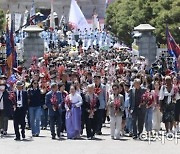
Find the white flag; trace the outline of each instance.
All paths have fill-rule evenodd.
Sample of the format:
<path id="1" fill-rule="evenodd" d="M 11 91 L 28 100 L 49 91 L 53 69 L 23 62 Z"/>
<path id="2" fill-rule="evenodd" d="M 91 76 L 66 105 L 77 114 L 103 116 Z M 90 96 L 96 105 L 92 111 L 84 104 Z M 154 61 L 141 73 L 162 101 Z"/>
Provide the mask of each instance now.
<path id="1" fill-rule="evenodd" d="M 36 14 L 35 9 L 34 0 L 33 1 L 33 2 L 30 12 L 30 25 L 35 25 L 35 18 Z"/>
<path id="2" fill-rule="evenodd" d="M 24 14 L 23 25 L 23 26 L 27 24 L 27 23 L 29 12 L 27 9 Z"/>
<path id="3" fill-rule="evenodd" d="M 54 14 L 53 4 L 53 0 L 51 0 L 51 8 L 50 21 L 50 27 L 53 31 L 55 29 L 55 25 Z"/>
<path id="4" fill-rule="evenodd" d="M 76 29 L 81 29 L 79 30 L 84 31 L 85 27 L 88 31 L 89 29 L 89 25 L 86 19 L 85 18 L 85 17 L 82 12 L 77 3 L 75 0 L 72 0 L 71 3 L 70 11 L 69 20 L 69 24 L 72 25 L 73 28 Z"/>
<path id="5" fill-rule="evenodd" d="M 9 31 L 11 28 L 11 14 L 9 13 L 7 14 L 6 15 L 6 23 L 8 23 Z"/>
<path id="6" fill-rule="evenodd" d="M 66 20 L 64 15 L 64 13 L 61 17 L 59 24 L 59 27 L 63 27 L 61 26 L 66 23 Z"/>
<path id="7" fill-rule="evenodd" d="M 19 13 L 15 13 L 15 31 L 19 30 L 19 29 L 21 25 L 21 19 L 22 15 Z"/>

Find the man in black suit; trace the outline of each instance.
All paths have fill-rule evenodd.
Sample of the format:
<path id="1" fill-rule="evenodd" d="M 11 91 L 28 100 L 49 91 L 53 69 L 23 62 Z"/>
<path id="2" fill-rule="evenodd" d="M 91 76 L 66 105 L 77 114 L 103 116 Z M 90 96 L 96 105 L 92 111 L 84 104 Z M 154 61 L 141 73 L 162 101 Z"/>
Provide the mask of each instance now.
<path id="1" fill-rule="evenodd" d="M 143 132 L 144 123 L 144 119 L 146 110 L 145 111 L 145 106 L 142 101 L 142 95 L 145 93 L 146 89 L 141 87 L 140 84 L 141 84 L 141 80 L 139 79 L 135 79 L 134 82 L 134 86 L 130 91 L 130 96 L 129 94 L 130 98 L 130 111 L 132 114 L 133 131 L 133 139 L 137 139 L 139 135 Z M 137 131 L 137 126 L 138 128 L 138 134 Z"/>
<path id="2" fill-rule="evenodd" d="M 17 81 L 16 86 L 17 90 L 15 92 L 15 101 L 16 101 L 13 106 L 14 110 L 14 128 L 16 137 L 15 140 L 20 140 L 19 125 L 21 126 L 21 133 L 23 140 L 25 137 L 25 116 L 28 109 L 28 99 L 27 92 L 22 90 L 24 85 L 22 81 Z"/>

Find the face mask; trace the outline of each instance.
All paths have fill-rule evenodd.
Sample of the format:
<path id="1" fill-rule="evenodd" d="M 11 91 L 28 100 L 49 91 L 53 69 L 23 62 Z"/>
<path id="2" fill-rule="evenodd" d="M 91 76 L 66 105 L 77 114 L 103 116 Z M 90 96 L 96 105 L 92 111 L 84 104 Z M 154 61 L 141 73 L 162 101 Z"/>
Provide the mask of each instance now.
<path id="1" fill-rule="evenodd" d="M 0 86 L 0 91 L 4 91 L 5 90 L 5 86 L 1 85 L 3 86 Z"/>

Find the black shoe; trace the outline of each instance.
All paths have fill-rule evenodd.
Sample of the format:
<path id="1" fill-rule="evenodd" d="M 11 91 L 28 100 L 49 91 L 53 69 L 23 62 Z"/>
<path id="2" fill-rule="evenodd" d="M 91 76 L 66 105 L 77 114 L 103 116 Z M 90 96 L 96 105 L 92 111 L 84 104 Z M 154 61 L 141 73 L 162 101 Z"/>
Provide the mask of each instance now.
<path id="1" fill-rule="evenodd" d="M 99 135 L 102 135 L 102 132 L 98 132 L 95 134 Z"/>
<path id="2" fill-rule="evenodd" d="M 133 134 L 131 133 L 129 133 L 129 137 L 133 137 Z"/>
<path id="3" fill-rule="evenodd" d="M 34 138 L 35 137 L 39 137 L 39 134 L 35 134 Z"/>
<path id="4" fill-rule="evenodd" d="M 57 137 L 60 138 L 61 138 L 61 134 L 58 134 Z"/>
<path id="5" fill-rule="evenodd" d="M 22 138 L 25 139 L 25 134 L 22 134 Z"/>
<path id="6" fill-rule="evenodd" d="M 17 138 L 13 139 L 16 141 L 20 141 L 20 138 L 15 137 Z"/>
<path id="7" fill-rule="evenodd" d="M 7 132 L 5 131 L 4 130 L 3 135 L 7 135 Z"/>
<path id="8" fill-rule="evenodd" d="M 110 118 L 111 117 L 107 116 L 107 121 L 110 122 Z"/>
<path id="9" fill-rule="evenodd" d="M 52 136 L 52 140 L 55 140 L 57 138 L 54 136 Z"/>
<path id="10" fill-rule="evenodd" d="M 136 135 L 132 137 L 134 138 L 132 139 L 137 139 L 139 137 Z"/>

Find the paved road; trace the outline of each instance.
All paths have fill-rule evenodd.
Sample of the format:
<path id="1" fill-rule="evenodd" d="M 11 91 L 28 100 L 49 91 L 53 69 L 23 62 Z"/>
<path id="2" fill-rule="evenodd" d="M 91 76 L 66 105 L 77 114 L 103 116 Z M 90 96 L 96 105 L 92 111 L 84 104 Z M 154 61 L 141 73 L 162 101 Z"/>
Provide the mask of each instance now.
<path id="1" fill-rule="evenodd" d="M 147 141 L 134 140 L 128 137 L 124 137 L 120 140 L 114 140 L 110 139 L 109 130 L 109 125 L 103 128 L 104 135 L 100 136 L 96 136 L 98 140 L 87 140 L 84 135 L 81 140 L 67 140 L 65 136 L 63 140 L 51 140 L 50 131 L 41 131 L 40 137 L 36 138 L 32 138 L 29 130 L 26 131 L 26 135 L 27 139 L 24 141 L 16 141 L 12 140 L 15 138 L 12 122 L 10 120 L 9 125 L 8 137 L 4 138 L 0 138 L 0 154 L 52 154 L 56 153 L 67 154 L 154 154 L 180 154 L 180 138 L 176 140 L 170 141 L 165 140 L 164 144 L 159 140 L 153 141 L 150 143 Z"/>

